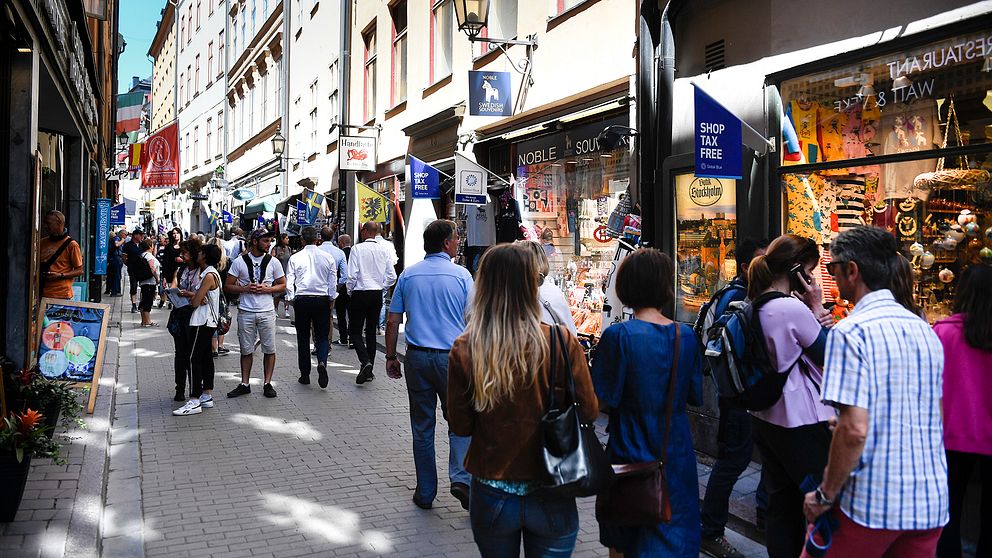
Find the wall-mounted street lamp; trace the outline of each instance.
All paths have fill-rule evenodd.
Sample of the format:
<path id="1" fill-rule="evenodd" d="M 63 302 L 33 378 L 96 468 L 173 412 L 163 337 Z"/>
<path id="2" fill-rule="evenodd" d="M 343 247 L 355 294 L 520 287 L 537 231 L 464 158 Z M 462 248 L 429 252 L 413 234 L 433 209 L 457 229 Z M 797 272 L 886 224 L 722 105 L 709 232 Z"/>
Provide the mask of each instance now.
<path id="1" fill-rule="evenodd" d="M 528 86 L 532 86 L 534 81 L 532 75 L 533 50 L 537 48 L 537 34 L 528 35 L 525 40 L 521 40 L 479 36 L 483 28 L 487 27 L 489 8 L 489 0 L 454 0 L 455 11 L 459 30 L 465 32 L 470 42 L 482 42 L 496 45 L 507 58 L 514 70 L 526 76 Z M 510 57 L 504 45 L 521 45 L 526 47 L 526 58 L 520 61 L 520 68 Z"/>
<path id="2" fill-rule="evenodd" d="M 285 151 L 286 143 L 286 139 L 278 129 L 271 140 L 273 154 L 281 158 Z"/>

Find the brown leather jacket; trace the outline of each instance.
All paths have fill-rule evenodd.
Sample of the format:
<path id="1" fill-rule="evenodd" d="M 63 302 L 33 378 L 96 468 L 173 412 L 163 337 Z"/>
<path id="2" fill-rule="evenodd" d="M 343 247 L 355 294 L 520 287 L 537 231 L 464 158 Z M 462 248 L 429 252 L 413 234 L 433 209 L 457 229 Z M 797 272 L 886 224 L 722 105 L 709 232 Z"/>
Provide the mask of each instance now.
<path id="1" fill-rule="evenodd" d="M 503 402 L 495 409 L 482 413 L 475 411 L 472 401 L 471 357 L 469 353 L 467 336 L 463 334 L 454 341 L 449 357 L 448 382 L 448 421 L 450 430 L 459 436 L 471 436 L 472 440 L 465 461 L 465 467 L 472 474 L 481 478 L 517 481 L 541 481 L 542 473 L 539 428 L 541 417 L 546 411 L 546 402 L 549 383 L 549 365 L 543 366 L 534 385 L 518 387 L 512 400 Z M 577 401 L 580 405 L 582 421 L 592 422 L 598 416 L 598 403 L 583 350 L 577 339 L 565 329 L 564 334 L 569 354 Z M 563 395 L 566 378 L 562 373 L 566 367 L 560 351 L 556 351 L 558 396 Z M 550 326 L 541 324 L 546 339 L 550 339 Z"/>

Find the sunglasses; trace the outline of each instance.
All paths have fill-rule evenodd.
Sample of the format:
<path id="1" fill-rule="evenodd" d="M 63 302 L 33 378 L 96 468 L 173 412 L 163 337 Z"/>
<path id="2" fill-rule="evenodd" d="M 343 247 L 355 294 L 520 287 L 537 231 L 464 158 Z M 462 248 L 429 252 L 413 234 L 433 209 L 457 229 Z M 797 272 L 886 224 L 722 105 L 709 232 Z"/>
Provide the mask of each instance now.
<path id="1" fill-rule="evenodd" d="M 836 261 L 832 261 L 825 264 L 827 271 L 830 275 L 835 275 L 838 273 L 834 270 L 834 266 L 845 265 L 849 263 L 854 260 L 840 260 Z"/>

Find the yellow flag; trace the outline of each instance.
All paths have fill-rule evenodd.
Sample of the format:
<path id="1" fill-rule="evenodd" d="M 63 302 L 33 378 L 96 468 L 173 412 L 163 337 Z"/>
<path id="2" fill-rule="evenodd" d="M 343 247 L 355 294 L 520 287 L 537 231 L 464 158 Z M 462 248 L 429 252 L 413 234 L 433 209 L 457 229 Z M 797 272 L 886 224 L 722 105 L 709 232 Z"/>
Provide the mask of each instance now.
<path id="1" fill-rule="evenodd" d="M 387 199 L 382 195 L 376 192 L 363 183 L 356 181 L 356 188 L 358 203 L 358 210 L 359 218 L 362 223 L 371 221 L 383 223 L 387 221 Z"/>

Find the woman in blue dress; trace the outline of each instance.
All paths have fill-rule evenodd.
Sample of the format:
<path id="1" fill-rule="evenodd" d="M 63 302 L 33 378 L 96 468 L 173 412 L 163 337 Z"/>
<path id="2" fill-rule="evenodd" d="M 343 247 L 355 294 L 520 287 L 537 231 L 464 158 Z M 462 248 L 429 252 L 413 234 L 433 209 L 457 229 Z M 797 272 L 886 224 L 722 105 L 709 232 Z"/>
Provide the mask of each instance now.
<path id="1" fill-rule="evenodd" d="M 634 319 L 611 326 L 603 334 L 598 346 L 592 372 L 594 386 L 600 402 L 608 408 L 610 437 L 607 452 L 611 462 L 618 464 L 661 460 L 665 423 L 665 409 L 673 365 L 676 326 L 681 328 L 678 370 L 665 468 L 672 512 L 672 522 L 646 527 L 622 527 L 600 524 L 600 542 L 606 546 L 623 553 L 625 557 L 698 557 L 701 537 L 697 469 L 686 408 L 687 403 L 697 405 L 702 403 L 701 351 L 689 325 L 677 324 L 663 315 L 660 309 L 670 304 L 673 298 L 672 282 L 674 274 L 671 258 L 657 250 L 640 249 L 625 257 L 617 273 L 616 290 L 621 303 L 634 309 Z"/>

